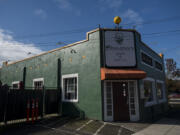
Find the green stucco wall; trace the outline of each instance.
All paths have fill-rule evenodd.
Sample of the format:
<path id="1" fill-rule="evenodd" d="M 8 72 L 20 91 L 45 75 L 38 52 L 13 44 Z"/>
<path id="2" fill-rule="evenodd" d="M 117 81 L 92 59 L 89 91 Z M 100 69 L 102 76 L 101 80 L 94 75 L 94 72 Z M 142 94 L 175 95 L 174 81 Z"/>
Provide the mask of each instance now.
<path id="1" fill-rule="evenodd" d="M 2 69 L 0 67 L 0 81 L 1 79 L 1 75 Z"/>
<path id="2" fill-rule="evenodd" d="M 25 87 L 33 87 L 33 79 L 38 78 L 44 78 L 44 86 L 50 88 L 57 88 L 60 80 L 58 76 L 59 71 L 61 75 L 78 73 L 79 78 L 78 79 L 79 85 L 78 91 L 79 101 L 75 103 L 65 102 L 62 103 L 62 114 L 66 115 L 68 114 L 73 115 L 77 115 L 82 114 L 89 118 L 101 120 L 102 118 L 102 112 L 101 91 L 100 68 L 100 50 L 99 31 L 89 34 L 89 41 L 83 42 L 73 46 L 63 49 L 59 50 L 43 55 L 7 66 L 3 66 L 1 70 L 2 70 L 1 78 L 2 82 L 7 84 L 11 86 L 12 81 L 23 81 L 23 71 L 25 66 L 26 68 Z M 58 68 L 58 59 L 62 60 L 60 68 Z"/>
<path id="3" fill-rule="evenodd" d="M 105 57 L 103 43 L 104 45 L 104 30 L 102 29 L 101 31 L 97 31 L 89 34 L 89 41 L 83 42 L 73 46 L 59 50 L 30 59 L 7 66 L 3 66 L 0 70 L 0 78 L 3 83 L 7 83 L 9 86 L 14 81 L 23 81 L 23 71 L 26 66 L 26 72 L 25 87 L 33 87 L 33 79 L 38 78 L 44 78 L 44 84 L 46 88 L 57 88 L 61 82 L 61 77 L 62 75 L 78 73 L 78 87 L 78 94 L 79 98 L 78 102 L 73 103 L 69 102 L 62 102 L 62 114 L 67 115 L 84 115 L 89 118 L 93 119 L 102 120 L 103 118 L 103 90 L 103 81 L 101 81 L 100 72 L 100 67 L 105 67 L 105 62 L 103 57 Z M 164 64 L 163 60 L 158 54 L 154 52 L 146 46 L 141 42 L 140 36 L 137 32 L 133 31 L 135 35 L 136 42 L 136 47 L 137 67 L 132 67 L 135 69 L 140 69 L 146 72 L 148 77 L 154 78 L 156 80 L 160 80 L 165 81 L 165 73 L 157 70 L 141 63 L 141 51 L 145 52 L 149 55 L 154 59 Z M 141 120 L 149 119 L 158 115 L 162 113 L 167 110 L 167 102 L 162 103 L 158 103 L 158 100 L 155 105 L 147 107 L 144 106 L 144 101 L 140 95 L 140 87 L 143 83 L 143 80 L 138 80 L 138 87 L 140 115 Z M 58 58 L 60 61 L 61 65 L 58 65 Z M 58 77 L 58 72 L 60 73 Z"/>

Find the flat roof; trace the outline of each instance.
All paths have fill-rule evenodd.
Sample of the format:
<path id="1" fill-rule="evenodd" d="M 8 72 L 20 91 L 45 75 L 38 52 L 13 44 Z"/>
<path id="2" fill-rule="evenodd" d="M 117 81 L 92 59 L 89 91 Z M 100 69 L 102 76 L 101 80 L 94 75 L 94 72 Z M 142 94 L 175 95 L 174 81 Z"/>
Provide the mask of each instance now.
<path id="1" fill-rule="evenodd" d="M 30 57 L 20 60 L 7 64 L 7 66 L 21 62 L 27 60 L 40 56 L 50 53 L 63 49 L 79 44 L 85 42 L 89 41 L 89 34 L 102 30 L 107 31 L 130 31 L 138 33 L 140 36 L 141 38 L 141 34 L 137 31 L 133 29 L 121 29 L 105 28 L 98 28 L 93 30 L 92 30 L 86 33 L 86 38 L 85 40 L 81 40 L 77 42 L 66 45 L 62 47 L 51 50 L 37 55 L 35 55 L 31 57 Z M 153 50 L 147 45 L 143 42 L 141 41 L 143 45 L 147 47 L 148 48 L 157 55 L 161 58 L 158 53 L 157 53 Z M 0 69 L 2 68 L 1 66 Z"/>

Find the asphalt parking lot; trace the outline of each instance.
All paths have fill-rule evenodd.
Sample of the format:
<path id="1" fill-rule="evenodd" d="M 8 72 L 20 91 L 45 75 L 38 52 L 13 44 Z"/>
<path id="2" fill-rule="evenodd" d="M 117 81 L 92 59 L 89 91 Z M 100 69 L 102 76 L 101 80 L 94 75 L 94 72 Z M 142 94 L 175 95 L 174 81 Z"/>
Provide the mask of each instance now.
<path id="1" fill-rule="evenodd" d="M 134 132 L 127 129 L 118 125 L 107 123 L 100 121 L 92 120 L 84 119 L 86 120 L 76 119 L 72 119 L 64 117 L 57 117 L 55 118 L 47 119 L 39 121 L 34 124 L 17 124 L 9 126 L 0 130 L 0 134 L 3 135 L 130 135 L 134 133 Z"/>

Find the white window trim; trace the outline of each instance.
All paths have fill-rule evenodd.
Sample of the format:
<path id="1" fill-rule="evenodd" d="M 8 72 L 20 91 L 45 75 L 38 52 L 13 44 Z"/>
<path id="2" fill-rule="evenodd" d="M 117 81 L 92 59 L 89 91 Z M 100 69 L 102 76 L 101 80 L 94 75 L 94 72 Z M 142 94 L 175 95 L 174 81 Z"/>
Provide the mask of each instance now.
<path id="1" fill-rule="evenodd" d="M 104 83 L 104 120 L 106 121 L 110 121 L 110 122 L 114 120 L 114 116 L 113 101 L 113 93 L 112 82 L 128 82 L 128 94 L 129 92 L 129 83 L 130 81 L 134 81 L 135 83 L 135 87 L 136 91 L 135 89 L 135 94 L 138 95 L 137 82 L 137 80 L 105 80 Z M 106 98 L 105 94 L 106 90 L 106 84 L 107 82 L 111 82 L 112 98 L 112 116 L 107 116 L 106 109 L 106 104 L 105 100 Z M 129 105 L 129 111 L 130 121 L 138 121 L 140 117 L 139 114 L 139 101 L 138 96 L 135 96 L 135 103 L 136 101 L 135 106 L 136 115 L 132 115 L 130 112 L 130 104 Z M 128 95 L 128 99 L 129 103 L 130 103 L 130 99 Z"/>
<path id="2" fill-rule="evenodd" d="M 134 92 L 135 96 L 134 94 L 135 104 L 135 110 L 136 114 L 134 115 L 132 115 L 130 111 L 131 111 L 130 102 L 130 96 L 127 98 L 129 98 L 128 102 L 129 100 L 129 108 L 130 120 L 133 121 L 138 121 L 140 117 L 139 114 L 139 106 L 138 93 L 137 80 L 129 80 L 128 83 L 128 94 L 130 94 L 130 90 L 129 87 L 130 89 L 129 84 L 130 81 L 134 81 Z"/>
<path id="3" fill-rule="evenodd" d="M 161 83 L 162 85 L 163 96 L 162 94 L 163 98 L 162 99 L 158 99 L 157 97 L 158 103 L 161 103 L 166 102 L 166 98 L 165 93 L 166 92 L 165 89 L 165 82 L 161 80 L 156 80 L 156 91 L 157 89 L 157 83 Z"/>
<path id="4" fill-rule="evenodd" d="M 15 89 L 20 89 L 20 81 L 16 81 L 12 82 L 12 88 Z M 18 88 L 13 88 L 13 84 L 18 84 Z"/>
<path id="5" fill-rule="evenodd" d="M 34 82 L 41 81 L 43 82 L 43 87 L 44 85 L 44 78 L 36 78 L 34 79 L 33 80 L 33 89 L 35 89 L 34 84 Z"/>
<path id="6" fill-rule="evenodd" d="M 154 68 L 154 62 L 153 57 L 148 54 L 142 50 L 141 49 L 140 54 L 141 63 L 151 68 Z M 144 62 L 143 61 L 141 55 L 142 53 L 146 54 L 148 56 L 152 59 L 152 63 L 153 65 L 152 66 L 147 64 Z"/>
<path id="7" fill-rule="evenodd" d="M 78 73 L 74 73 L 76 74 L 70 74 L 62 75 L 62 81 L 61 79 L 62 84 L 61 82 L 62 86 L 62 101 L 65 102 L 78 102 L 79 101 L 78 98 L 79 100 L 78 95 L 78 90 L 79 92 L 78 85 Z M 77 99 L 69 100 L 65 99 L 64 94 L 64 85 L 63 80 L 66 78 L 73 78 L 71 77 L 76 77 L 77 79 Z"/>
<path id="8" fill-rule="evenodd" d="M 148 107 L 153 105 L 157 103 L 156 100 L 157 102 L 156 97 L 156 90 L 155 83 L 155 79 L 148 77 L 144 79 L 143 80 L 143 90 L 144 88 L 144 81 L 151 81 L 152 83 L 152 87 L 153 97 L 153 101 L 149 102 L 147 102 L 145 103 L 145 107 Z"/>
<path id="9" fill-rule="evenodd" d="M 114 118 L 114 113 L 113 100 L 113 93 L 112 86 L 112 81 L 109 81 L 105 80 L 104 83 L 104 119 L 105 121 L 109 121 L 112 122 Z M 112 115 L 110 116 L 107 115 L 107 100 L 106 102 L 107 98 L 106 94 L 107 92 L 107 90 L 106 83 L 109 82 L 111 83 L 111 87 L 110 85 L 111 89 L 111 97 L 112 101 L 111 99 L 112 104 L 111 102 L 112 107 L 112 111 L 111 109 L 112 112 Z"/>

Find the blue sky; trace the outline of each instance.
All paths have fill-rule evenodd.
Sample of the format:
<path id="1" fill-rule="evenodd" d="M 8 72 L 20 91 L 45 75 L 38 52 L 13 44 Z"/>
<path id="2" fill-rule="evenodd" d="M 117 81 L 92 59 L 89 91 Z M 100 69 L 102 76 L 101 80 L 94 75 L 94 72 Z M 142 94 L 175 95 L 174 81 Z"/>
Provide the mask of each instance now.
<path id="1" fill-rule="evenodd" d="M 86 33 L 89 30 L 97 28 L 99 23 L 103 27 L 114 27 L 113 20 L 114 16 L 118 16 L 122 17 L 122 21 L 121 25 L 125 28 L 133 28 L 133 24 L 142 35 L 142 40 L 158 53 L 162 51 L 165 55 L 165 58 L 174 58 L 178 63 L 179 68 L 180 66 L 180 43 L 179 39 L 180 35 L 180 31 L 176 32 L 167 32 L 167 31 L 180 30 L 180 15 L 178 16 L 180 12 L 180 7 L 179 9 L 180 1 L 178 0 L 153 0 L 149 1 L 145 0 L 91 0 L 85 0 L 0 0 L 0 62 L 7 60 L 13 61 L 49 50 L 62 46 L 63 45 L 56 45 L 57 42 L 64 42 L 66 44 L 85 39 Z M 152 33 L 160 32 L 160 34 L 153 34 Z M 166 32 L 168 33 L 161 33 L 162 32 Z M 130 25 L 123 25 L 128 24 Z"/>

